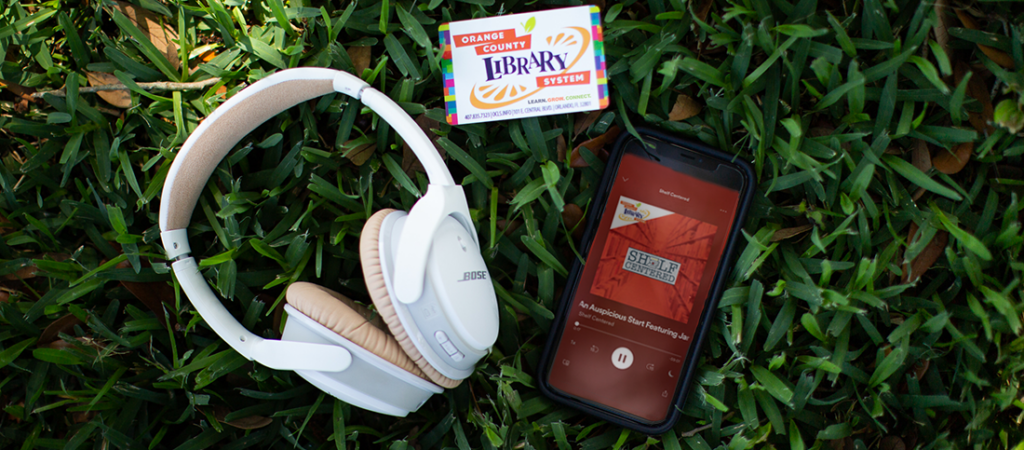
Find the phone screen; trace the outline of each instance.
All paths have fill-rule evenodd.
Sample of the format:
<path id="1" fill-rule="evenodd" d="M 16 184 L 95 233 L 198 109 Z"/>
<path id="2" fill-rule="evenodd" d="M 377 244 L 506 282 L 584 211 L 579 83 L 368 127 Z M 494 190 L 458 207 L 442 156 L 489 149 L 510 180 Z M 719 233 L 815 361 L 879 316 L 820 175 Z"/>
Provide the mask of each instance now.
<path id="1" fill-rule="evenodd" d="M 739 188 L 724 187 L 710 172 L 684 168 L 675 160 L 677 171 L 632 150 L 623 154 L 570 307 L 558 347 L 550 364 L 549 385 L 561 393 L 651 422 L 662 421 L 667 417 L 694 335 L 738 208 Z"/>

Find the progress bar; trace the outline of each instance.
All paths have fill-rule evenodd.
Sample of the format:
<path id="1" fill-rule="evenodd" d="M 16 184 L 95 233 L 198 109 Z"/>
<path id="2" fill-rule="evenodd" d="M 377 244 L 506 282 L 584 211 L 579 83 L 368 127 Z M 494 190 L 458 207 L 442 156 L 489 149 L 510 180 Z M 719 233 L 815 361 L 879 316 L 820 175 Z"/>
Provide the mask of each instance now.
<path id="1" fill-rule="evenodd" d="M 618 335 L 583 324 L 581 324 L 576 320 L 574 325 L 607 335 L 641 346 L 679 358 L 682 358 L 682 356 L 677 354 L 672 353 L 637 341 L 622 337 Z"/>

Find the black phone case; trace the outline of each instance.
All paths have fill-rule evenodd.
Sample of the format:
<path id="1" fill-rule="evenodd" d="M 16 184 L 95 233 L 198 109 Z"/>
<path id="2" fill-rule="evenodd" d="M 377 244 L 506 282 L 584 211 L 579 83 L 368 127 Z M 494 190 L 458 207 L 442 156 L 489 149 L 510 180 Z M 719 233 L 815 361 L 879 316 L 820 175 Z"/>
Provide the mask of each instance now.
<path id="1" fill-rule="evenodd" d="M 736 166 L 746 177 L 744 190 L 740 192 L 738 211 L 731 228 L 733 230 L 726 243 L 721 261 L 715 273 L 714 283 L 709 291 L 710 298 L 702 312 L 693 344 L 683 363 L 684 372 L 674 394 L 673 407 L 664 421 L 652 424 L 638 420 L 593 403 L 560 394 L 549 385 L 547 376 L 554 350 L 560 340 L 565 321 L 575 295 L 583 264 L 576 258 L 567 278 L 567 286 L 558 305 L 541 360 L 538 375 L 542 393 L 556 402 L 573 407 L 606 421 L 652 435 L 667 432 L 679 419 L 689 385 L 693 378 L 706 336 L 711 326 L 713 314 L 717 313 L 717 306 L 731 268 L 732 255 L 753 198 L 755 176 L 749 163 L 700 143 L 679 138 L 653 129 L 638 127 L 636 132 L 642 136 L 648 136 L 670 143 L 686 147 L 704 155 Z M 581 254 L 586 258 L 588 254 L 607 201 L 612 181 L 612 174 L 617 171 L 626 143 L 636 137 L 625 132 L 616 141 L 600 183 L 594 205 L 587 217 L 587 226 L 584 234 Z"/>

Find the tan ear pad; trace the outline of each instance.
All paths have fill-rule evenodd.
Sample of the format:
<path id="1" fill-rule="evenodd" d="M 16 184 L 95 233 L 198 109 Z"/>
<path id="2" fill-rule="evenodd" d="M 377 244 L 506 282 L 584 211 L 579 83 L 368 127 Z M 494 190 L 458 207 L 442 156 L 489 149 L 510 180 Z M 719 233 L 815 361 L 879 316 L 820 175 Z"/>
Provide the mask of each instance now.
<path id="1" fill-rule="evenodd" d="M 395 339 L 386 329 L 380 316 L 376 316 L 367 308 L 354 302 L 337 292 L 308 282 L 297 282 L 290 285 L 286 293 L 286 299 L 289 304 L 308 317 L 348 340 L 393 364 L 419 377 L 429 380 L 404 351 Z"/>
<path id="2" fill-rule="evenodd" d="M 377 212 L 368 219 L 362 230 L 360 240 L 360 259 L 368 292 L 380 315 L 401 347 L 405 352 L 426 375 L 433 382 L 445 388 L 453 388 L 459 385 L 462 381 L 448 378 L 431 366 L 414 345 L 412 339 L 405 330 L 398 318 L 386 287 L 382 271 L 379 252 L 379 241 L 381 225 L 386 216 L 397 211 L 393 209 L 385 209 Z"/>

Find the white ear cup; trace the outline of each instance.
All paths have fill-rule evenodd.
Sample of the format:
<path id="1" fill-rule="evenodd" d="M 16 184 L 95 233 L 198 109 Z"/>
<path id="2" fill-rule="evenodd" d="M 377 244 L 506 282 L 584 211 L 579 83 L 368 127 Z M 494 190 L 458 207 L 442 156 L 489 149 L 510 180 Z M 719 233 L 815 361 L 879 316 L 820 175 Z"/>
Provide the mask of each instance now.
<path id="1" fill-rule="evenodd" d="M 286 341 L 293 341 L 340 346 L 348 350 L 352 356 L 351 364 L 345 370 L 338 372 L 327 372 L 296 370 L 298 374 L 318 388 L 352 405 L 383 414 L 403 417 L 419 408 L 431 395 L 443 392 L 443 388 L 427 381 L 391 363 L 344 338 L 304 315 L 290 305 L 286 305 L 285 310 L 288 314 L 282 339 Z"/>
<path id="2" fill-rule="evenodd" d="M 415 350 L 435 369 L 446 377 L 458 380 L 464 379 L 473 373 L 476 362 L 485 357 L 496 340 L 498 329 L 498 314 L 493 285 L 477 246 L 469 231 L 453 218 L 445 218 L 434 236 L 427 264 L 424 289 L 420 297 L 412 303 L 392 302 L 395 313 Z M 403 212 L 394 212 L 385 217 L 381 224 L 379 240 L 379 254 L 381 270 L 388 291 L 393 293 L 395 284 L 403 282 L 403 274 L 396 273 L 395 257 L 402 229 L 415 224 L 408 223 L 409 216 Z"/>

